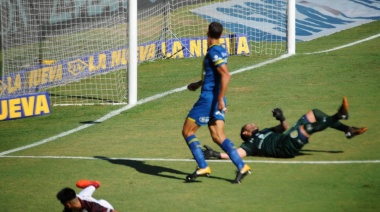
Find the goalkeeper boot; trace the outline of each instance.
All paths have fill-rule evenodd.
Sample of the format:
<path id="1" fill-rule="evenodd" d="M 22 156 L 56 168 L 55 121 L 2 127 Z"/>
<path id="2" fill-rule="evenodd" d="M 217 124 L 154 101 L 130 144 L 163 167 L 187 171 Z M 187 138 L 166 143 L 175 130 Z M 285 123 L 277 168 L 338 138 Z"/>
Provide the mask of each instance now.
<path id="1" fill-rule="evenodd" d="M 348 109 L 348 101 L 346 97 L 344 97 L 342 103 L 342 104 L 338 111 L 338 116 L 340 119 L 347 120 L 349 118 Z"/>
<path id="2" fill-rule="evenodd" d="M 194 181 L 197 177 L 204 176 L 209 177 L 211 173 L 211 170 L 209 166 L 208 166 L 204 168 L 200 168 L 198 167 L 194 173 L 189 175 L 187 175 L 186 180 L 188 182 Z"/>
<path id="3" fill-rule="evenodd" d="M 365 127 L 357 128 L 359 127 L 355 127 L 351 126 L 353 127 L 349 127 L 349 129 L 347 130 L 345 134 L 346 136 L 346 138 L 350 139 L 357 135 L 363 134 L 363 133 L 367 131 L 367 128 Z"/>
<path id="4" fill-rule="evenodd" d="M 98 181 L 93 181 L 84 179 L 82 180 L 77 181 L 76 185 L 78 188 L 82 188 L 82 189 L 87 187 L 90 186 L 94 186 L 96 189 L 100 187 L 100 182 Z"/>
<path id="5" fill-rule="evenodd" d="M 239 171 L 237 171 L 236 177 L 234 181 L 231 183 L 240 184 L 243 178 L 249 174 L 251 174 L 251 169 L 246 163 L 243 168 Z"/>

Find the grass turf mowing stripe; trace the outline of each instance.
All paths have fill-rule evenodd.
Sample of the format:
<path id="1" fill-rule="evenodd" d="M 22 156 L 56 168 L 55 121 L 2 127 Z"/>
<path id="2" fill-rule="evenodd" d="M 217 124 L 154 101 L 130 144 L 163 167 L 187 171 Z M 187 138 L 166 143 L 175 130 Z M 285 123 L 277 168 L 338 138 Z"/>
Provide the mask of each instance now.
<path id="1" fill-rule="evenodd" d="M 183 86 L 185 87 L 178 88 L 159 94 L 143 99 L 139 100 L 135 105 L 128 105 L 117 110 L 111 112 L 99 119 L 94 122 L 95 123 L 104 121 L 132 108 L 135 106 L 159 99 L 168 95 L 186 90 L 187 86 Z M 17 148 L 2 152 L 0 152 L 0 156 L 2 156 L 19 151 L 35 147 L 54 140 L 79 131 L 87 128 L 93 125 L 93 123 L 89 123 L 84 125 L 65 132 L 61 133 L 57 135 L 28 145 Z M 231 72 L 231 75 L 236 74 L 264 66 L 268 64 L 273 63 L 286 58 L 290 57 L 292 55 L 287 54 L 255 65 L 244 68 Z M 376 38 L 380 36 L 380 34 L 375 35 L 365 39 L 359 40 L 345 45 L 330 49 L 322 51 L 310 53 L 304 53 L 307 54 L 315 54 L 328 52 L 337 50 L 348 47 L 368 41 Z"/>
<path id="2" fill-rule="evenodd" d="M 278 164 L 363 164 L 376 163 L 380 163 L 380 160 L 355 160 L 333 161 L 304 161 L 284 160 L 244 160 L 244 162 L 249 163 L 255 163 Z M 24 158 L 39 159 L 65 159 L 86 160 L 105 160 L 101 158 L 92 157 L 70 156 L 0 156 L 0 158 L 19 158 L 26 159 Z M 113 161 L 111 160 L 142 161 L 156 161 L 177 162 L 194 162 L 194 159 L 180 159 L 160 158 L 107 158 L 106 160 Z M 230 163 L 230 160 L 207 160 L 208 162 L 217 163 L 221 163 L 226 162 Z"/>

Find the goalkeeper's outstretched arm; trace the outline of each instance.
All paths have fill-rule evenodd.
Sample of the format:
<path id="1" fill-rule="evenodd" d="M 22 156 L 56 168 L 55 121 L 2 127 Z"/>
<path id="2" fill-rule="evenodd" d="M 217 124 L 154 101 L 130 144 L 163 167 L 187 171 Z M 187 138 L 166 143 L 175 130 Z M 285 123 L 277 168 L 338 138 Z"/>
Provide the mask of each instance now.
<path id="1" fill-rule="evenodd" d="M 280 124 L 276 126 L 271 128 L 273 132 L 282 133 L 288 129 L 289 127 L 288 123 L 287 123 L 286 119 L 283 114 L 282 110 L 280 108 L 276 108 L 272 110 L 273 116 L 276 120 L 280 121 Z"/>
<path id="2" fill-rule="evenodd" d="M 223 152 L 219 152 L 214 150 L 210 147 L 206 145 L 204 145 L 205 149 L 204 148 L 203 153 L 205 157 L 205 159 L 230 159 L 228 155 L 229 154 L 227 154 Z M 245 150 L 239 147 L 237 150 L 238 153 L 241 158 L 246 157 L 247 155 Z"/>

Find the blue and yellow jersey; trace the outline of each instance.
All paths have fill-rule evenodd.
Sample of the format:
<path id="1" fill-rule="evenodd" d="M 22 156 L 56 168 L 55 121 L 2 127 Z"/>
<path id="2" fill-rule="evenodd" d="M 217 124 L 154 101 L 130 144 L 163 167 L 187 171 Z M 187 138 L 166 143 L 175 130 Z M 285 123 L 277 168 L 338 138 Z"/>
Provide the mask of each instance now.
<path id="1" fill-rule="evenodd" d="M 224 48 L 219 44 L 214 44 L 208 48 L 207 54 L 205 55 L 203 63 L 202 79 L 203 81 L 202 91 L 215 91 L 215 92 L 219 91 L 220 87 L 221 76 L 220 75 L 217 70 L 218 67 L 224 64 L 227 64 L 228 56 L 227 50 Z"/>

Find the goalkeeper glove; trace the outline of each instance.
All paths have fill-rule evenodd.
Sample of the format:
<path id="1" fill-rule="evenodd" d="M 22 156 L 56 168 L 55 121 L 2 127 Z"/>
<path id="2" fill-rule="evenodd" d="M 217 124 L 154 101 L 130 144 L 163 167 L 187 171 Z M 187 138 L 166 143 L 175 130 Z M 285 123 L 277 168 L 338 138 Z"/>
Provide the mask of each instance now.
<path id="1" fill-rule="evenodd" d="M 214 158 L 219 159 L 221 158 L 220 153 L 210 148 L 209 146 L 205 145 L 204 144 L 205 150 L 204 148 L 203 152 L 205 159 L 210 159 Z"/>
<path id="2" fill-rule="evenodd" d="M 272 110 L 273 116 L 274 117 L 276 118 L 276 120 L 282 121 L 281 122 L 285 120 L 285 118 L 281 109 L 280 108 L 276 108 Z"/>

